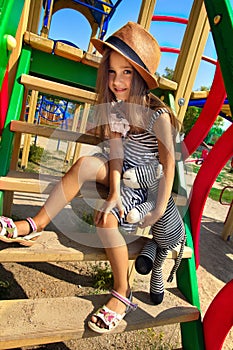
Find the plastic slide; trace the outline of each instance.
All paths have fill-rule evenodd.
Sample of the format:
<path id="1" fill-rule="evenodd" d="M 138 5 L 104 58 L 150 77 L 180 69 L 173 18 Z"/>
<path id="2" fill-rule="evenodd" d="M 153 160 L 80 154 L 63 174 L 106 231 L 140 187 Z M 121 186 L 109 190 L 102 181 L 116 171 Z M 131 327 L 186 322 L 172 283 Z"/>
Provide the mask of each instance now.
<path id="1" fill-rule="evenodd" d="M 224 133 L 218 140 L 215 145 L 209 153 L 207 157 L 201 167 L 197 175 L 193 184 L 192 192 L 190 194 L 191 197 L 189 209 L 190 209 L 190 216 L 194 247 L 196 262 L 196 267 L 200 266 L 199 265 L 199 244 L 200 228 L 203 209 L 210 190 L 219 173 L 226 163 L 232 157 L 233 153 L 233 145 L 232 141 L 233 129 L 233 123 Z"/>
<path id="2" fill-rule="evenodd" d="M 203 320 L 203 324 L 205 344 L 205 350 L 218 350 L 222 349 L 223 344 L 226 337 L 228 333 L 233 325 L 233 279 L 224 286 L 216 296 L 210 305 L 206 312 Z"/>
<path id="3" fill-rule="evenodd" d="M 182 149 L 184 159 L 187 159 L 196 149 L 207 135 L 210 129 L 220 112 L 226 97 L 226 93 L 224 83 L 221 72 L 219 64 L 217 62 L 215 74 L 211 89 L 209 93 L 208 97 L 204 106 L 197 121 L 183 141 L 184 143 Z"/>

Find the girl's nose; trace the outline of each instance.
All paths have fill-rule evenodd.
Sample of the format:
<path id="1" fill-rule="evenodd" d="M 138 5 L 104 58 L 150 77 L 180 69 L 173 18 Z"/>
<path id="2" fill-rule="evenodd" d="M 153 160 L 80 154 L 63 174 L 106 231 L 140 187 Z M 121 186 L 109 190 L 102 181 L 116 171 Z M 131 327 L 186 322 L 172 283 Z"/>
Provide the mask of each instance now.
<path id="1" fill-rule="evenodd" d="M 121 82 L 122 81 L 122 77 L 121 74 L 115 74 L 114 79 L 114 84 L 117 84 Z"/>

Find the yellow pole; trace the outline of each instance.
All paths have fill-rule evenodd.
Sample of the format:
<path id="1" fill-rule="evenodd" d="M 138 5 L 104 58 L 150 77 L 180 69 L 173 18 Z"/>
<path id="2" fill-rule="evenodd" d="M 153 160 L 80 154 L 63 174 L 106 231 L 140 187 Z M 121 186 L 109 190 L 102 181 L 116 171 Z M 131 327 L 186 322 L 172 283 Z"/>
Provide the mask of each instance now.
<path id="1" fill-rule="evenodd" d="M 31 135 L 30 134 L 26 134 L 24 137 L 24 145 L 22 155 L 21 168 L 26 168 L 28 163 L 28 159 L 30 148 L 31 139 Z M 38 91 L 32 90 L 31 94 L 29 112 L 28 117 L 28 121 L 29 123 L 33 123 L 34 121 L 35 114 L 37 102 L 38 95 Z"/>
<path id="2" fill-rule="evenodd" d="M 178 83 L 178 86 L 175 97 L 175 106 L 177 113 L 177 117 L 181 123 L 182 123 L 188 104 L 195 80 L 201 60 L 208 36 L 210 28 L 208 19 L 203 0 L 194 0 L 190 15 L 189 20 L 182 43 L 180 53 L 176 65 L 173 79 Z"/>

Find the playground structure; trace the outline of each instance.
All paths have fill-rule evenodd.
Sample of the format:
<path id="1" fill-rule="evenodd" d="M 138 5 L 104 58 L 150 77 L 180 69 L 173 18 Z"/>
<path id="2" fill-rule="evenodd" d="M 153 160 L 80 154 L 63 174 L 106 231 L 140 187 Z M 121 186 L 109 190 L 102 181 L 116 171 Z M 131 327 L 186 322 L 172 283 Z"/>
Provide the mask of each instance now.
<path id="1" fill-rule="evenodd" d="M 87 107 L 95 102 L 94 92 L 96 72 L 100 59 L 90 44 L 86 53 L 74 46 L 48 38 L 52 15 L 61 9 L 67 7 L 80 12 L 88 19 L 92 30 L 91 36 L 104 37 L 107 32 L 109 22 L 121 1 L 96 1 L 91 6 L 89 1 L 45 0 L 44 19 L 40 35 L 38 34 L 40 13 L 43 8 L 42 1 L 30 0 L 17 0 L 17 7 L 14 1 L 3 1 L 1 15 L 3 19 L 0 33 L 5 39 L 0 50 L 5 52 L 0 58 L 0 77 L 1 93 L 0 124 L 2 131 L 0 150 L 0 202 L 1 214 L 10 215 L 14 191 L 38 193 L 48 193 L 57 179 L 40 176 L 39 180 L 30 174 L 17 171 L 18 154 L 21 134 L 25 134 L 24 144 L 30 145 L 30 135 L 35 135 L 76 142 L 77 146 L 74 156 L 77 160 L 81 143 L 95 145 L 99 142 L 93 135 L 85 134 L 88 115 L 82 115 L 82 125 L 76 133 L 77 123 L 74 123 L 72 130 L 53 129 L 49 126 L 33 124 L 34 115 L 39 93 L 78 103 L 77 107 L 83 104 Z M 193 4 L 180 50 L 175 70 L 173 81 L 159 77 L 159 88 L 153 92 L 164 99 L 176 112 L 181 123 L 191 97 L 194 82 L 210 28 L 212 32 L 219 60 L 216 64 L 216 71 L 212 86 L 199 118 L 189 134 L 184 140 L 177 155 L 177 170 L 174 193 L 186 195 L 182 158 L 187 159 L 204 139 L 220 112 L 227 95 L 231 112 L 233 107 L 232 76 L 233 72 L 231 59 L 233 48 L 232 26 L 233 16 L 229 1 L 205 0 L 195 0 Z M 215 331 L 213 340 L 210 327 L 218 327 L 217 317 L 213 321 L 210 310 L 204 320 L 204 328 L 201 319 L 196 270 L 199 264 L 199 239 L 201 218 L 207 196 L 218 174 L 233 154 L 232 135 L 232 125 L 221 137 L 207 156 L 194 182 L 188 211 L 185 201 L 177 199 L 177 203 L 184 218 L 187 238 L 187 245 L 181 265 L 177 272 L 177 286 L 188 302 L 176 300 L 178 307 L 168 310 L 161 308 L 154 309 L 140 301 L 140 294 L 138 293 L 139 312 L 143 312 L 143 319 L 129 315 L 127 324 L 123 323 L 117 331 L 129 330 L 171 323 L 181 323 L 182 347 L 188 350 L 211 350 L 220 349 L 227 333 L 232 326 L 230 311 L 233 299 L 229 296 L 232 289 L 231 281 L 214 301 L 213 308 L 218 310 L 226 294 L 230 305 L 223 314 L 229 316 L 229 322 L 223 327 L 221 332 Z M 27 345 L 34 345 L 81 337 L 95 336 L 84 328 L 84 321 L 91 312 L 94 305 L 101 304 L 101 298 L 70 298 L 73 314 L 82 303 L 86 306 L 77 318 L 76 324 L 71 329 L 67 316 L 61 313 L 60 328 L 55 330 L 50 328 L 53 320 L 52 314 L 49 325 L 40 328 L 40 321 L 36 320 L 36 331 L 26 324 L 25 334 L 22 330 L 12 338 L 9 316 L 15 306 L 20 308 L 31 307 L 44 309 L 51 305 L 59 312 L 62 308 L 62 301 L 49 299 L 44 303 L 40 300 L 1 301 L 2 323 L 9 325 L 1 331 L 0 348 L 12 348 Z M 50 247 L 46 245 L 46 234 L 42 245 L 36 243 L 36 249 L 26 248 L 7 248 L 0 251 L 0 262 L 100 260 L 106 258 L 103 252 L 76 244 L 71 249 L 60 245 Z M 143 0 L 137 21 L 149 30 L 156 10 L 156 0 Z M 130 258 L 133 262 L 144 241 L 138 240 L 136 244 L 129 246 Z M 26 123 L 23 118 L 26 107 L 26 96 L 31 91 L 31 112 Z M 232 224 L 233 216 L 232 209 L 227 219 Z M 87 192 L 90 197 L 94 196 L 91 185 Z M 176 258 L 177 252 L 173 250 L 169 258 Z M 23 157 L 26 161 L 28 155 L 26 150 Z M 227 230 L 232 225 L 226 225 Z"/>

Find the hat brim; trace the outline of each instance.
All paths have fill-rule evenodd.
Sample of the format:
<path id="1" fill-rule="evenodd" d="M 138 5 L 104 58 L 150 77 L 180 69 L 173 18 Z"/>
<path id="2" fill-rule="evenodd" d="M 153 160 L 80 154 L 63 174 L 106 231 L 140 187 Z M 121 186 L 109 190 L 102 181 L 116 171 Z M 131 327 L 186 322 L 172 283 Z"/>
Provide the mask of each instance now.
<path id="1" fill-rule="evenodd" d="M 117 48 L 113 45 L 107 42 L 105 42 L 99 39 L 93 38 L 92 37 L 91 41 L 94 46 L 99 52 L 99 53 L 103 54 L 104 50 L 106 46 L 110 48 L 118 53 L 127 59 L 131 64 L 138 72 L 139 73 L 146 83 L 149 89 L 154 89 L 158 87 L 159 86 L 157 80 L 155 76 L 151 74 L 145 69 L 134 61 L 124 54 Z"/>

